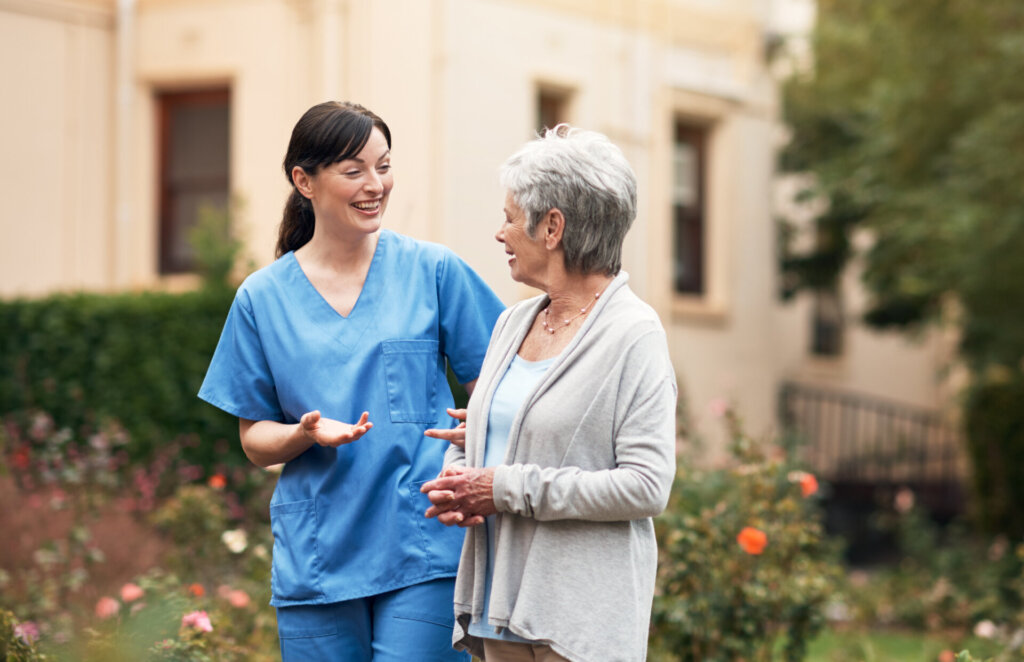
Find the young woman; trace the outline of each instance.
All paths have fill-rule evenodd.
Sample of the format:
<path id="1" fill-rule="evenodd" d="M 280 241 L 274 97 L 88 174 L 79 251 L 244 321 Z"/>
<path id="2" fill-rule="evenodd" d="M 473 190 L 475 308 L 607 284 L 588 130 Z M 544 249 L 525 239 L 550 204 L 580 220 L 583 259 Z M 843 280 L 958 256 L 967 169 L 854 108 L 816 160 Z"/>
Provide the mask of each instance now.
<path id="1" fill-rule="evenodd" d="M 405 661 L 466 660 L 451 648 L 453 580 L 463 533 L 422 518 L 428 503 L 419 486 L 438 474 L 447 445 L 423 436 L 424 429 L 452 426 L 445 409 L 454 406 L 446 378 L 446 364 L 471 392 L 501 303 L 476 274 L 450 250 L 380 228 L 393 185 L 390 130 L 381 118 L 357 104 L 328 102 L 310 108 L 295 125 L 283 166 L 293 188 L 284 211 L 275 262 L 248 277 L 238 290 L 199 397 L 238 417 L 243 451 L 259 467 L 285 463 L 269 509 L 274 537 L 272 588 L 283 660 Z"/>

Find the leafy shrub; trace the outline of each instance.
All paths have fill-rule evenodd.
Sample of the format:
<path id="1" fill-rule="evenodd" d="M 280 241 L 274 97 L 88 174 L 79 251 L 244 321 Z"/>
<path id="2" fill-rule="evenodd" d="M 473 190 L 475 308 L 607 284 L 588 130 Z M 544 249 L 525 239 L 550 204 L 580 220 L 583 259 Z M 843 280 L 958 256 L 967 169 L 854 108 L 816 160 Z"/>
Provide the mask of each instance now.
<path id="1" fill-rule="evenodd" d="M 84 426 L 81 437 L 67 428 L 57 428 L 52 417 L 38 411 L 29 416 L 8 416 L 0 429 L 0 476 L 13 469 L 4 480 L 5 490 L 17 489 L 11 500 L 39 513 L 39 519 L 67 522 L 66 532 L 40 541 L 34 552 L 0 571 L 0 610 L 7 609 L 22 620 L 19 631 L 4 630 L 0 643 L 22 653 L 26 645 L 56 660 L 270 660 L 277 654 L 274 612 L 269 608 L 271 536 L 266 506 L 276 478 L 259 468 L 215 465 L 211 474 L 182 458 L 182 439 L 163 444 L 147 463 L 132 462 L 124 450 L 132 444 L 126 432 L 114 423 L 97 432 Z M 129 545 L 134 560 L 141 542 L 162 544 L 163 551 L 150 571 L 132 561 L 134 569 L 112 568 L 103 551 Z M 131 513 L 137 522 L 131 532 L 105 527 L 116 539 L 98 539 L 94 533 L 111 513 Z M 214 627 L 209 632 L 182 624 L 183 615 L 203 610 Z M 110 589 L 111 575 L 122 590 L 96 598 Z M 24 640 L 26 632 L 39 640 L 32 646 Z M 25 533 L 15 529 L 7 534 L 22 540 Z M 3 521 L 26 521 L 4 516 Z"/>
<path id="2" fill-rule="evenodd" d="M 737 418 L 729 411 L 725 417 L 732 438 L 730 467 L 711 471 L 698 468 L 692 457 L 684 456 L 669 507 L 656 522 L 661 556 L 652 623 L 652 649 L 672 659 L 694 661 L 770 660 L 781 646 L 785 660 L 802 660 L 808 641 L 825 625 L 825 608 L 839 578 L 837 550 L 824 539 L 819 510 L 812 495 L 818 488 L 813 476 L 796 468 L 785 451 L 778 457 L 767 457 L 766 448 L 745 435 Z"/>
<path id="3" fill-rule="evenodd" d="M 965 405 L 965 423 L 968 451 L 972 462 L 976 517 L 981 525 L 988 531 L 1001 532 L 1013 538 L 1024 537 L 1024 470 L 1024 418 L 1021 414 L 1021 404 L 1024 400 L 1024 379 L 1018 371 L 1012 378 L 1010 370 L 993 370 L 970 387 Z"/>
<path id="4" fill-rule="evenodd" d="M 12 612 L 5 609 L 0 609 L 0 660 L 7 662 L 45 662 L 48 658 L 44 655 L 40 654 L 35 645 L 39 633 L 36 624 L 32 622 L 19 622 Z"/>
<path id="5" fill-rule="evenodd" d="M 77 435 L 83 427 L 97 429 L 113 418 L 128 432 L 132 444 L 126 448 L 133 458 L 146 457 L 163 444 L 184 434 L 198 441 L 185 451 L 192 459 L 206 465 L 225 458 L 238 465 L 246 462 L 237 442 L 237 420 L 196 398 L 233 296 L 229 290 L 212 288 L 183 294 L 150 293 L 107 295 L 88 294 L 58 295 L 36 300 L 0 301 L 0 415 L 43 410 L 54 416 L 56 428 L 68 428 Z"/>
<path id="6" fill-rule="evenodd" d="M 892 529 L 899 544 L 899 560 L 894 564 L 856 573 L 844 590 L 849 614 L 854 623 L 864 628 L 891 627 L 945 633 L 973 633 L 971 649 L 998 660 L 1024 659 L 1024 541 L 1013 543 L 1004 536 L 986 536 L 958 521 L 941 529 L 921 511 L 912 507 L 888 515 L 882 522 L 882 527 Z"/>

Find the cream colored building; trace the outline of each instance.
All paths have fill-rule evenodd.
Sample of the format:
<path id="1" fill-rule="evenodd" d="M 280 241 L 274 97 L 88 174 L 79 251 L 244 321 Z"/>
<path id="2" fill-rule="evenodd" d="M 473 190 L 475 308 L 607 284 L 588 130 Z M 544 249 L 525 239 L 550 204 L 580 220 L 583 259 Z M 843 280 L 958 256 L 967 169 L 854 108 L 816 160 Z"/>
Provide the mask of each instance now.
<path id="1" fill-rule="evenodd" d="M 777 87 L 765 55 L 774 34 L 807 30 L 810 0 L 0 0 L 0 60 L 3 73 L 0 240 L 0 297 L 83 289 L 102 291 L 192 285 L 183 233 L 201 198 L 222 202 L 233 194 L 245 203 L 233 224 L 257 266 L 270 262 L 287 185 L 280 165 L 291 128 L 304 109 L 327 98 L 357 100 L 385 117 L 393 132 L 396 181 L 386 225 L 414 236 L 445 243 L 467 259 L 509 304 L 530 293 L 510 281 L 501 249 L 493 240 L 504 199 L 497 182 L 498 166 L 545 122 L 565 121 L 604 132 L 623 148 L 639 176 L 640 212 L 623 256 L 635 290 L 658 309 L 667 328 L 680 383 L 702 432 L 717 435 L 708 407 L 722 398 L 734 403 L 755 432 L 768 432 L 775 426 L 778 385 L 788 378 L 837 385 L 933 408 L 944 400 L 934 369 L 943 354 L 936 339 L 919 345 L 849 327 L 841 354 L 823 360 L 810 355 L 811 302 L 806 298 L 784 307 L 777 298 L 774 159 L 779 140 Z"/>

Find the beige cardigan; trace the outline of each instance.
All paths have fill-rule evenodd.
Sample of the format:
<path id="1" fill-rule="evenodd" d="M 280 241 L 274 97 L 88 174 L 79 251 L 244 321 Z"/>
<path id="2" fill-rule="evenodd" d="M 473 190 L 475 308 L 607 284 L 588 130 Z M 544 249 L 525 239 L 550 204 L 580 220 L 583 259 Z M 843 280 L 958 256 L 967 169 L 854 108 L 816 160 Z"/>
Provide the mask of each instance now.
<path id="1" fill-rule="evenodd" d="M 676 383 L 663 328 L 655 312 L 629 289 L 624 271 L 613 280 L 578 333 L 529 394 L 512 425 L 505 463 L 495 469 L 493 497 L 498 508 L 489 625 L 508 628 L 519 636 L 550 645 L 557 653 L 575 662 L 642 662 L 645 658 L 658 552 L 651 518 L 664 510 L 675 470 L 675 421 Z M 466 450 L 451 447 L 445 465 L 483 466 L 488 412 L 496 388 L 536 316 L 549 301 L 543 295 L 515 305 L 503 313 L 496 324 L 468 412 Z M 482 642 L 465 631 L 470 621 L 481 617 L 487 559 L 486 531 L 483 526 L 467 529 L 456 586 L 454 646 L 482 657 Z"/>

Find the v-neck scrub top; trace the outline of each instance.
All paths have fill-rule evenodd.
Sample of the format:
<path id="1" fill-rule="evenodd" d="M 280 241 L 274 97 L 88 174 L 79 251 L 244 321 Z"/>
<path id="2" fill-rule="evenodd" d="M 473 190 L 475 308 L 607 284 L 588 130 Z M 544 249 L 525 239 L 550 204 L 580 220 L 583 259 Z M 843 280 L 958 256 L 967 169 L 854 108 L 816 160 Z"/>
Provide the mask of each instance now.
<path id="1" fill-rule="evenodd" d="M 296 423 L 307 411 L 318 410 L 326 417 L 353 423 L 366 410 L 374 427 L 359 440 L 333 449 L 315 445 L 284 466 L 269 507 L 273 533 L 272 606 L 330 603 L 373 595 L 442 577 L 455 577 L 464 531 L 423 517 L 430 503 L 418 488 L 439 473 L 448 442 L 423 436 L 424 429 L 453 427 L 445 408 L 454 405 L 446 377 L 446 358 L 460 384 L 477 378 L 494 323 L 505 306 L 470 267 L 445 247 L 382 230 L 361 294 L 347 318 L 335 311 L 312 285 L 291 252 L 248 277 L 238 290 L 198 397 L 242 419 Z"/>

